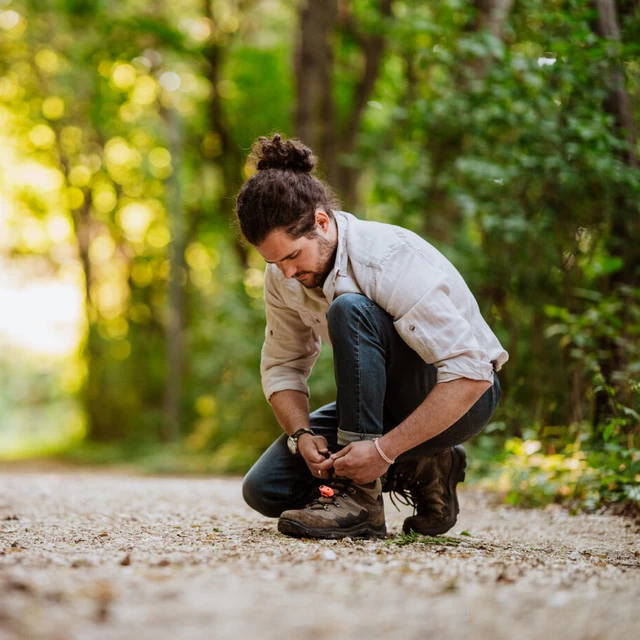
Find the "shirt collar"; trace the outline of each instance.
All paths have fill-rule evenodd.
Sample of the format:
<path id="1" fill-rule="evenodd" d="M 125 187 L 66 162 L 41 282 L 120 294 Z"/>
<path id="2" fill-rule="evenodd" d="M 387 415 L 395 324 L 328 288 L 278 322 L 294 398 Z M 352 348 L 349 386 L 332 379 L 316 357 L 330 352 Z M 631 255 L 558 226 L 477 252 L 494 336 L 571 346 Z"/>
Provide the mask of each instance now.
<path id="1" fill-rule="evenodd" d="M 332 270 L 326 279 L 322 289 L 325 296 L 329 302 L 332 302 L 335 291 L 335 283 L 337 277 L 347 275 L 347 267 L 348 257 L 346 247 L 346 234 L 348 222 L 347 216 L 342 211 L 334 211 L 334 217 L 336 221 L 338 241 L 335 262 Z"/>

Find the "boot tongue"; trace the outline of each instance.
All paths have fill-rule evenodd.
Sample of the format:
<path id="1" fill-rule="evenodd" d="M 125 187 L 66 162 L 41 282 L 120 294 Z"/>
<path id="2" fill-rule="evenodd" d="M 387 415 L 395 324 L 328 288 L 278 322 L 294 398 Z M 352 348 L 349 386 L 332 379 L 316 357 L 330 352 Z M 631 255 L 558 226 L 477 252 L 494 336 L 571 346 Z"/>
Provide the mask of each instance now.
<path id="1" fill-rule="evenodd" d="M 352 486 L 357 488 L 363 493 L 375 500 L 382 494 L 382 484 L 380 478 L 365 484 L 357 484 L 343 476 L 336 476 L 335 473 L 331 479 L 330 487 L 326 487 L 333 489 L 336 494 L 342 493 Z M 323 491 L 324 484 L 320 489 L 321 494 L 328 497 L 326 489 Z"/>

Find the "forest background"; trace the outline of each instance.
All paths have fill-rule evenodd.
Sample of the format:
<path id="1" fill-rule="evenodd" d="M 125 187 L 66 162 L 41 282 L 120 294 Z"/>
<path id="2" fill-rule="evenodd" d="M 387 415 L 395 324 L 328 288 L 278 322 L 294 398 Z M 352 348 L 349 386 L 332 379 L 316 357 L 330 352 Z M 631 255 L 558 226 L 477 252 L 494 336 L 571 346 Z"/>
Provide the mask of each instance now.
<path id="1" fill-rule="evenodd" d="M 127 0 L 0 0 L 0 460 L 59 454 L 87 463 L 133 461 L 154 472 L 243 473 L 280 432 L 260 388 L 259 360 L 264 331 L 263 260 L 241 242 L 233 226 L 234 195 L 253 169 L 245 160 L 255 138 L 276 131 L 303 139 L 321 158 L 320 174 L 339 192 L 344 209 L 360 217 L 404 225 L 434 243 L 460 270 L 511 358 L 500 374 L 504 397 L 494 419 L 471 445 L 474 478 L 503 492 L 508 502 L 532 505 L 561 500 L 587 509 L 640 502 L 640 177 L 637 130 L 640 95 L 640 13 L 637 0 L 445 0 L 441 2 L 382 0 Z M 313 408 L 335 399 L 331 354 L 325 349 L 310 379 Z"/>

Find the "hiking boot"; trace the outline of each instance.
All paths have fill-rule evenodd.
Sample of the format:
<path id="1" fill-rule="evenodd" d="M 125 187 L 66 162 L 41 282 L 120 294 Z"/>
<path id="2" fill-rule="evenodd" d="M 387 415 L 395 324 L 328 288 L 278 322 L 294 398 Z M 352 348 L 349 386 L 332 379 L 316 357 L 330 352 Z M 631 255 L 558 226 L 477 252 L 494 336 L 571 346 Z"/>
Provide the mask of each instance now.
<path id="1" fill-rule="evenodd" d="M 335 477 L 330 486 L 323 486 L 319 488 L 320 495 L 304 508 L 284 511 L 278 520 L 278 530 L 286 536 L 335 539 L 347 537 L 357 538 L 386 537 L 386 530 L 380 478 L 365 485 L 358 485 L 345 478 Z"/>
<path id="2" fill-rule="evenodd" d="M 456 491 L 456 484 L 465 480 L 466 456 L 464 448 L 459 445 L 434 455 L 398 463 L 390 468 L 385 489 L 401 497 L 399 501 L 414 507 L 414 515 L 406 519 L 403 524 L 403 531 L 408 534 L 412 531 L 429 536 L 437 536 L 450 530 L 456 523 L 459 507 Z"/>

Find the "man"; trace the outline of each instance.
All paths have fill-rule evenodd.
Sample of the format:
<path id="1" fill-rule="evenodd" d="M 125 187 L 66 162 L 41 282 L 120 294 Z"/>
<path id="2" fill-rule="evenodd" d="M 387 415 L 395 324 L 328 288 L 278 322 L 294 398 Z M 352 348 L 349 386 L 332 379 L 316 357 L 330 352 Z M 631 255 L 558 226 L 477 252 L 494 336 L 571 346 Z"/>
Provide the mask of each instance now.
<path id="1" fill-rule="evenodd" d="M 297 140 L 284 140 L 277 134 L 271 139 L 260 137 L 252 152 L 258 170 L 239 191 L 236 213 L 243 234 L 268 263 L 265 274 L 266 331 L 261 364 L 263 389 L 285 433 L 267 450 L 245 477 L 242 492 L 247 503 L 266 516 L 279 517 L 278 529 L 286 535 L 325 538 L 386 536 L 382 489 L 397 492 L 415 506 L 414 515 L 406 519 L 402 529 L 430 535 L 445 533 L 455 524 L 459 508 L 455 486 L 465 478 L 466 456 L 461 444 L 484 428 L 501 397 L 497 372 L 509 357 L 481 316 L 476 301 L 455 267 L 438 251 L 419 236 L 401 227 L 362 220 L 339 210 L 331 189 L 312 174 L 316 162 L 310 150 Z M 336 401 L 309 414 L 307 378 L 320 351 L 321 339 L 333 346 L 337 394 Z"/>

